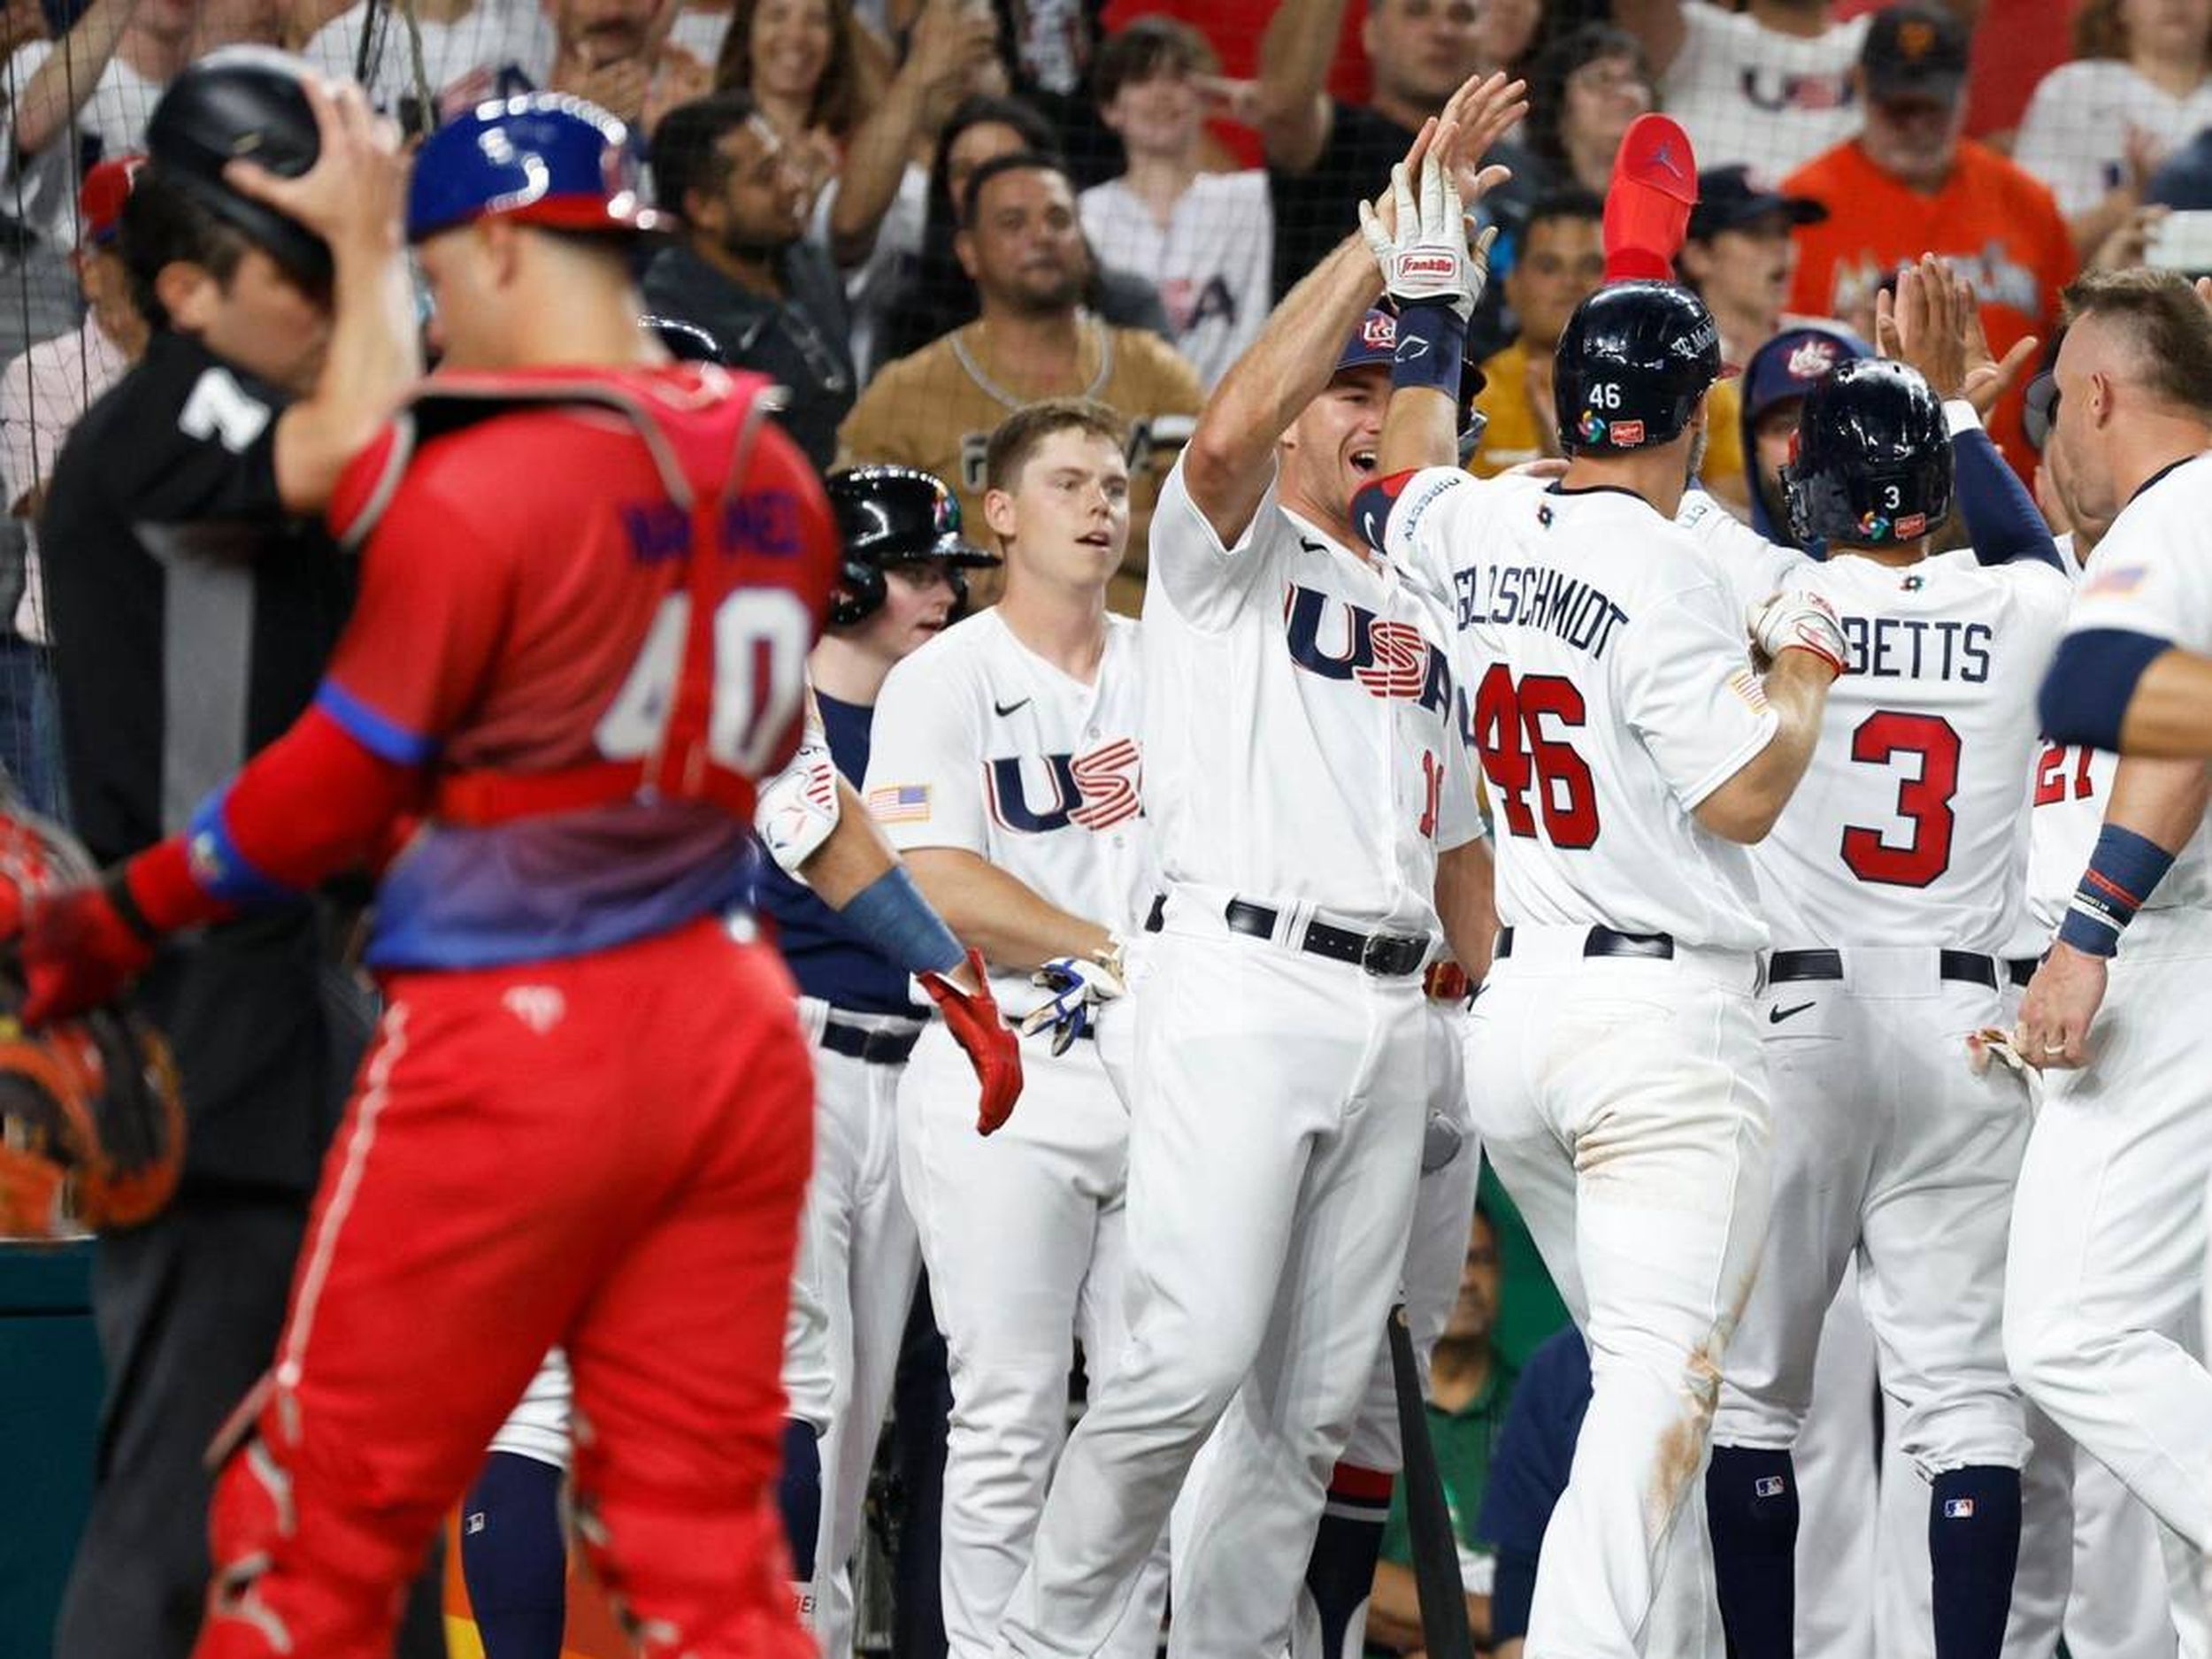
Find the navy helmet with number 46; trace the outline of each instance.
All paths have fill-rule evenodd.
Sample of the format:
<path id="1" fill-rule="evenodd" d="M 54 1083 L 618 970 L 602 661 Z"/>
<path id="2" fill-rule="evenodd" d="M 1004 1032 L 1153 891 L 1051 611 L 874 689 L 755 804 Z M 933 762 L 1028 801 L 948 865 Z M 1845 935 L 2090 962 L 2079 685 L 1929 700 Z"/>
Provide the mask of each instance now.
<path id="1" fill-rule="evenodd" d="M 1686 288 L 1661 280 L 1637 280 L 1609 284 L 1591 294 L 1577 307 L 1556 344 L 1555 365 L 1555 402 L 1558 436 L 1563 454 L 1618 454 L 1671 442 L 1685 430 L 1701 401 L 1724 372 L 1717 325 L 1702 301 Z"/>
<path id="2" fill-rule="evenodd" d="M 1954 491 L 1954 462 L 1947 426 L 1939 401 L 1925 380 L 1909 366 L 1879 358 L 1843 364 L 1813 387 L 1805 398 L 1791 458 L 1781 470 L 1793 532 L 1801 541 L 1864 547 L 1909 545 L 1938 530 L 1948 518 Z"/>

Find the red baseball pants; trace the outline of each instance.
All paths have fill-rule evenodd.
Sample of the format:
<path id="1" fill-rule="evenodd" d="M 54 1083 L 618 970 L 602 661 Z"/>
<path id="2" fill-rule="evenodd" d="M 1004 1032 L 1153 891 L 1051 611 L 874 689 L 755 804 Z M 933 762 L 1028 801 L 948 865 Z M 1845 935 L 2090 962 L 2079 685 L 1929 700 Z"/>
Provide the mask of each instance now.
<path id="1" fill-rule="evenodd" d="M 585 1550 L 647 1654 L 699 1659 L 809 1659 L 812 1647 L 795 1621 L 773 1490 L 784 1404 L 779 1372 L 800 1206 L 811 1158 L 811 1076 L 787 975 L 773 950 L 707 923 L 575 960 L 389 978 L 386 1014 L 325 1170 L 274 1371 L 246 1409 L 218 1486 L 211 1523 L 217 1576 L 196 1659 L 388 1659 L 403 1590 L 548 1348 L 564 1345 L 574 1371 L 576 1526 Z"/>

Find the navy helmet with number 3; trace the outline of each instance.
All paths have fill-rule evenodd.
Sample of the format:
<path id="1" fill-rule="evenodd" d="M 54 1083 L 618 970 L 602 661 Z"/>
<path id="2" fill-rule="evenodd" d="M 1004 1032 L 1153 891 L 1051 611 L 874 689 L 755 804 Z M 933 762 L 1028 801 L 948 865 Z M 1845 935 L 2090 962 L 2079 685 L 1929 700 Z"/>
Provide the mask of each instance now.
<path id="1" fill-rule="evenodd" d="M 1717 325 L 1703 302 L 1686 288 L 1660 280 L 1609 283 L 1586 297 L 1576 309 L 1557 342 L 1555 366 L 1555 403 L 1559 441 L 1564 454 L 1618 454 L 1666 444 L 1685 431 L 1703 396 L 1724 372 Z"/>
<path id="2" fill-rule="evenodd" d="M 1866 547 L 1910 544 L 1938 530 L 1949 517 L 1954 490 L 1954 465 L 1947 426 L 1939 401 L 1927 381 L 1910 367 L 1888 360 L 1869 359 L 1841 365 L 1807 393 L 1791 458 L 1781 470 L 1792 529 L 1801 541 Z"/>

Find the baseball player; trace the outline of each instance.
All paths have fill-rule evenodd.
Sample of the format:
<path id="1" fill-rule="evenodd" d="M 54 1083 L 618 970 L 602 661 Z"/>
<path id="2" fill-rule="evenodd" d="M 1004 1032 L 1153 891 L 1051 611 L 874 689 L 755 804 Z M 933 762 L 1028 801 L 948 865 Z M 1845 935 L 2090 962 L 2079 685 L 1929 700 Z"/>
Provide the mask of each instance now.
<path id="1" fill-rule="evenodd" d="M 892 466 L 838 472 L 826 481 L 843 551 L 827 629 L 809 655 L 810 706 L 806 736 L 790 764 L 764 787 L 755 825 L 773 863 L 759 875 L 758 899 L 777 923 L 779 948 L 800 986 L 800 1018 L 814 1056 L 817 1142 L 787 1326 L 783 1381 L 788 1401 L 780 1489 L 801 1617 L 841 1651 L 850 1648 L 851 1599 L 849 1562 L 919 1257 L 895 1175 L 894 1088 L 923 1019 L 907 999 L 907 971 L 838 907 L 891 864 L 863 811 L 834 809 L 864 770 L 872 702 L 890 665 L 936 634 L 965 603 L 964 570 L 997 561 L 962 536 L 956 498 L 933 475 Z M 555 1351 L 501 1429 L 465 1505 L 460 1539 L 471 1608 L 488 1659 L 558 1659 L 565 1611 L 565 1554 L 557 1521 L 557 1489 L 570 1462 L 572 1386 L 565 1356 Z M 843 851 L 856 867 L 847 880 L 824 871 Z M 826 1502 L 820 1472 L 833 1471 Z"/>
<path id="2" fill-rule="evenodd" d="M 623 127 L 577 99 L 536 96 L 482 106 L 430 138 L 417 158 L 407 219 L 445 340 L 447 369 L 347 473 L 333 518 L 365 550 L 360 600 L 310 712 L 197 809 L 187 831 L 30 912 L 19 944 L 33 1021 L 105 999 L 175 930 L 291 895 L 410 835 L 385 871 L 368 956 L 385 983 L 388 1006 L 326 1173 L 275 1367 L 226 1434 L 211 1528 L 217 1569 L 200 1655 L 368 1659 L 388 1652 L 398 1591 L 547 1349 L 563 1345 L 576 1375 L 578 1532 L 599 1576 L 649 1650 L 709 1655 L 809 1653 L 787 1598 L 785 1555 L 769 1495 L 782 1402 L 775 1375 L 811 1139 L 810 1080 L 787 973 L 740 914 L 756 777 L 780 765 L 798 742 L 805 661 L 837 565 L 829 510 L 803 457 L 766 421 L 765 384 L 696 365 L 667 366 L 638 332 L 629 241 L 649 227 Z M 897 914 L 918 964 L 958 949 L 894 872 L 851 899 L 847 910 Z M 926 972 L 921 979 L 1004 1074 L 1006 1107 L 1019 1074 L 984 986 L 964 991 Z M 528 467 L 531 490 L 502 495 L 482 484 Z M 439 1409 L 420 1409 L 423 1376 L 439 1379 Z"/>
<path id="3" fill-rule="evenodd" d="M 956 1659 L 987 1655 L 1023 1566 L 1066 1419 L 1070 1355 L 1079 1338 L 1093 1391 L 1108 1386 L 1125 1340 L 1129 1113 L 1101 1057 L 1100 1028 L 1122 1018 L 1122 950 L 1150 884 L 1142 806 L 1138 625 L 1106 611 L 1107 586 L 1125 555 L 1129 522 L 1125 421 L 1095 402 L 1049 399 L 1016 413 L 993 432 L 983 510 L 1006 555 L 1002 601 L 949 631 L 891 672 L 877 710 L 865 798 L 953 930 L 984 952 L 1001 996 L 1033 1002 L 1033 972 L 1053 982 L 1036 1028 L 1058 1021 L 1053 1042 L 1032 1045 L 1024 1067 L 1031 1110 L 987 1144 L 972 1134 L 974 1082 L 955 1046 L 925 1033 L 902 1088 L 901 1174 L 930 1273 L 933 1305 L 948 1345 L 953 1402 L 944 1482 L 941 1581 L 947 1643 Z M 1105 1651 L 1145 1659 L 1156 1649 L 1166 1589 L 1164 1549 Z"/>
<path id="4" fill-rule="evenodd" d="M 1824 1310 L 1854 1257 L 1904 1448 L 1929 1490 L 1935 1651 L 1940 1659 L 1998 1659 L 2010 1605 L 2028 1440 L 2001 1355 L 2000 1262 L 2029 1119 L 2025 1081 L 2008 1066 L 1966 1066 L 1963 1040 L 2002 1020 L 2003 956 L 2024 905 L 2027 826 L 2022 799 L 2037 740 L 2030 695 L 2054 651 L 2070 591 L 2045 533 L 2042 554 L 1986 568 L 1967 552 L 1930 560 L 1928 540 L 1949 518 L 1954 488 L 1948 423 L 1978 424 L 1963 400 L 1945 402 L 1912 367 L 1864 360 L 1839 366 L 1809 392 L 1785 486 L 1798 540 L 1825 541 L 1830 557 L 1795 574 L 1794 588 L 1823 596 L 1842 617 L 1851 663 L 1807 779 L 1755 857 L 1771 935 L 1763 1036 L 1774 1101 L 1773 1208 L 1763 1263 L 1724 1368 L 1707 1493 L 1722 1611 L 1732 1648 L 1751 1659 L 1791 1653 L 1797 1487 L 1790 1455 L 1809 1406 Z M 1955 289 L 1939 274 L 1933 327 L 1948 335 Z M 2015 484 L 2019 515 L 2039 524 L 2026 491 Z"/>
<path id="5" fill-rule="evenodd" d="M 1129 1337 L 1117 1365 L 1069 1440 L 1001 1635 L 1003 1651 L 1071 1658 L 1098 1652 L 1123 1615 L 1192 1458 L 1217 1425 L 1239 1481 L 1209 1481 L 1178 1551 L 1171 1654 L 1272 1656 L 1283 1651 L 1325 1494 L 1370 1378 L 1406 1247 L 1429 1092 L 1429 1018 L 1420 973 L 1447 933 L 1461 961 L 1480 961 L 1486 866 L 1441 630 L 1432 611 L 1391 565 L 1357 552 L 1350 499 L 1374 470 L 1390 354 L 1373 249 L 1349 238 L 1296 288 L 1211 396 L 1155 513 L 1144 623 L 1146 798 L 1164 890 L 1129 962 L 1136 1021 L 1129 1182 Z M 1518 85 L 1497 77 L 1463 88 L 1408 158 L 1450 157 L 1475 196 L 1502 176 L 1471 166 L 1520 107 Z M 1471 304 L 1463 231 L 1446 279 L 1455 311 Z"/>
<path id="6" fill-rule="evenodd" d="M 1485 1143 L 1592 1348 L 1594 1390 L 1569 1486 L 1548 1534 L 1529 1629 L 1531 1659 L 1713 1652 L 1701 1474 L 1722 1357 L 1756 1266 L 1767 1209 L 1767 1107 L 1754 1002 L 1765 935 L 1747 846 L 1769 833 L 1804 772 L 1847 646 L 1832 611 L 1810 595 L 1779 594 L 1753 618 L 1753 641 L 1772 665 L 1762 678 L 1746 654 L 1742 614 L 1700 547 L 1671 522 L 1696 461 L 1721 357 L 1712 316 L 1684 289 L 1642 280 L 1604 287 L 1578 307 L 1556 349 L 1560 437 L 1571 462 L 1557 484 L 1479 482 L 1455 470 L 1400 471 L 1448 421 L 1447 400 L 1422 384 L 1402 346 L 1379 484 L 1362 504 L 1371 535 L 1451 604 L 1498 841 L 1496 960 L 1474 1011 L 1467 1062 Z"/>
<path id="7" fill-rule="evenodd" d="M 2205 1275 L 2204 1186 L 2212 1164 L 2200 1042 L 2203 976 L 2212 955 L 2212 871 L 2208 871 L 2203 764 L 2126 757 L 2114 769 L 2092 847 L 2047 957 L 2027 991 L 2014 1039 L 2024 1058 L 2045 1069 L 2045 1095 L 2022 1169 L 2008 1263 L 2005 1340 L 2013 1375 L 2029 1397 L 2117 1477 L 2196 1552 L 2212 1540 L 2212 1376 L 2205 1370 L 2198 1300 Z M 2092 557 L 2039 704 L 2047 733 L 2058 742 L 2115 742 L 2143 664 L 2205 641 L 2208 470 L 2200 457 L 2212 439 L 2212 329 L 2186 282 L 2170 273 L 2139 270 L 2085 276 L 2067 290 L 2070 326 L 2052 373 L 2057 398 L 2045 465 L 2070 518 L 2111 524 Z M 2172 1572 L 2178 1626 L 2200 1631 L 2202 1613 L 2185 1570 Z M 2085 814 L 2099 796 L 2093 771 L 2080 793 Z"/>

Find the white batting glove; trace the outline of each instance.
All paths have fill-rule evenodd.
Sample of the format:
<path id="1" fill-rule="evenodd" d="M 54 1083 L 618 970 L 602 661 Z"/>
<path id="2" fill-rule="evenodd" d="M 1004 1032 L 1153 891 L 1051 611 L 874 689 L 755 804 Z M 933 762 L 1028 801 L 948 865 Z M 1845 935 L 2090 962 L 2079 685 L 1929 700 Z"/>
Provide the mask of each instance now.
<path id="1" fill-rule="evenodd" d="M 1370 203 L 1362 201 L 1359 211 L 1362 232 L 1376 258 L 1390 298 L 1402 307 L 1418 303 L 1447 302 L 1463 321 L 1470 317 L 1486 283 L 1488 250 L 1495 236 L 1495 227 L 1486 228 L 1470 248 L 1467 220 L 1451 171 L 1432 153 L 1422 164 L 1420 190 L 1417 196 L 1403 162 L 1393 166 L 1392 181 L 1395 211 L 1394 230 L 1386 231 Z"/>
<path id="2" fill-rule="evenodd" d="M 1807 651 L 1828 664 L 1838 677 L 1847 672 L 1847 647 L 1839 617 L 1830 603 L 1819 595 L 1797 590 L 1784 590 L 1749 610 L 1747 625 L 1751 641 L 1764 658 L 1772 660 L 1786 649 Z"/>
<path id="3" fill-rule="evenodd" d="M 1032 975 L 1032 982 L 1049 994 L 1048 998 L 1022 1018 L 1018 1030 L 1026 1038 L 1048 1029 L 1053 1033 L 1051 1053 L 1058 1057 L 1094 1025 L 1098 1008 L 1127 994 L 1120 970 L 1120 943 L 1117 939 L 1110 964 L 1087 957 L 1068 956 L 1048 961 Z"/>

